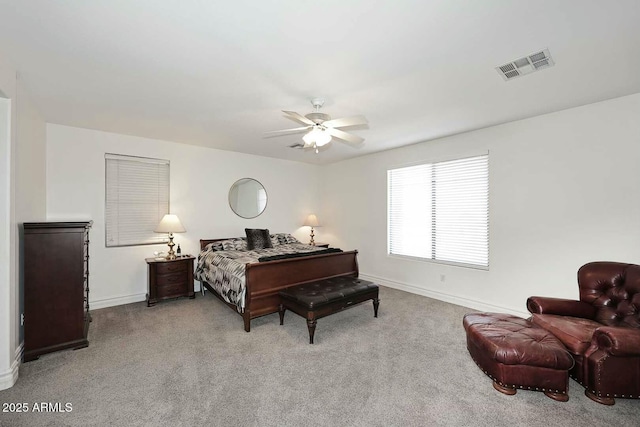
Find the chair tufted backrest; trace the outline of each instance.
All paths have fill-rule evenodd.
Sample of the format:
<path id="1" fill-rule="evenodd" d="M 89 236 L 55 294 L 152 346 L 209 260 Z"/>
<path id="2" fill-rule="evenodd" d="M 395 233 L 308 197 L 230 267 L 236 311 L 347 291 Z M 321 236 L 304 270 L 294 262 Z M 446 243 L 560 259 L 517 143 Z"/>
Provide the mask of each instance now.
<path id="1" fill-rule="evenodd" d="M 614 326 L 640 328 L 640 265 L 611 262 L 592 262 L 581 267 L 578 272 L 578 283 L 580 290 L 580 300 L 593 305 L 598 309 L 594 320 L 608 326 Z"/>

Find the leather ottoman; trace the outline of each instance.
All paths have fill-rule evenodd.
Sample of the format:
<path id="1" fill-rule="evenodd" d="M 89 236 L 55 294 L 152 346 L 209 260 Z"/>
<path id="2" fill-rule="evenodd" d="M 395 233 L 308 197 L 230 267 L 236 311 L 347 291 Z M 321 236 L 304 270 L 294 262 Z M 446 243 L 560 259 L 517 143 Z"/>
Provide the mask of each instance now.
<path id="1" fill-rule="evenodd" d="M 550 333 L 527 320 L 512 315 L 496 313 L 473 313 L 464 316 L 463 323 L 466 333 L 468 351 L 475 362 L 493 381 L 494 388 L 505 394 L 512 395 L 516 393 L 517 388 L 544 392 L 547 396 L 555 400 L 564 402 L 568 401 L 568 373 L 575 361 L 559 340 Z"/>

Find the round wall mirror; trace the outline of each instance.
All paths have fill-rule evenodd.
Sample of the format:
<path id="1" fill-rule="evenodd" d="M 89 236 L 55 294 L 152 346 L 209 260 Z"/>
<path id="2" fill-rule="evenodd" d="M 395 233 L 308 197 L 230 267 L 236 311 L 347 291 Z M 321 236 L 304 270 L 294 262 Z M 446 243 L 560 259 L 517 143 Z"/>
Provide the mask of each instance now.
<path id="1" fill-rule="evenodd" d="M 248 178 L 244 178 L 235 182 L 231 187 L 229 193 L 229 204 L 234 213 L 243 218 L 254 218 L 260 215 L 266 208 L 268 196 L 264 187 L 258 180 Z"/>

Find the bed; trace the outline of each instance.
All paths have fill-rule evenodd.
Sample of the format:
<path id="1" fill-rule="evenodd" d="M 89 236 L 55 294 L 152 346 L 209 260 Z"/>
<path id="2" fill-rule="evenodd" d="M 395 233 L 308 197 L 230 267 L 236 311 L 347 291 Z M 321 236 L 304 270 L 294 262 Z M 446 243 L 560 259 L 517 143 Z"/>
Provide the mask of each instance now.
<path id="1" fill-rule="evenodd" d="M 274 247 L 270 249 L 247 250 L 245 238 L 207 239 L 200 239 L 201 252 L 198 257 L 195 278 L 201 282 L 202 290 L 207 289 L 228 306 L 238 312 L 243 318 L 245 331 L 250 332 L 251 319 L 278 312 L 280 302 L 279 291 L 288 287 L 327 278 L 343 276 L 358 276 L 357 251 L 342 251 L 338 249 L 328 249 L 304 245 L 288 234 L 270 235 Z"/>

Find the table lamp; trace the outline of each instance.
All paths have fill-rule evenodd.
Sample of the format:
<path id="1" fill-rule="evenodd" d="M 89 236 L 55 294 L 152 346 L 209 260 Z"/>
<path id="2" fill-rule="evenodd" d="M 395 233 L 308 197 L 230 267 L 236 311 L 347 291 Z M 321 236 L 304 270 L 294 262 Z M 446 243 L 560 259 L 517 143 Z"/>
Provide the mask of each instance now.
<path id="1" fill-rule="evenodd" d="M 176 259 L 175 253 L 172 248 L 176 245 L 173 242 L 173 233 L 178 233 L 187 232 L 177 216 L 173 214 L 165 214 L 164 216 L 154 231 L 158 233 L 169 233 L 169 243 L 168 241 L 169 250 L 168 254 L 166 258 L 168 260 Z"/>
<path id="2" fill-rule="evenodd" d="M 306 219 L 303 225 L 305 226 L 309 226 L 311 227 L 310 240 L 310 245 L 315 246 L 314 235 L 314 227 L 319 227 L 320 225 L 318 220 L 315 214 L 310 214 Z"/>

